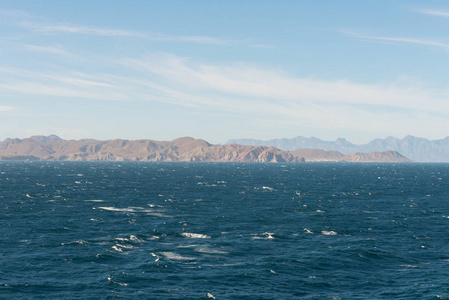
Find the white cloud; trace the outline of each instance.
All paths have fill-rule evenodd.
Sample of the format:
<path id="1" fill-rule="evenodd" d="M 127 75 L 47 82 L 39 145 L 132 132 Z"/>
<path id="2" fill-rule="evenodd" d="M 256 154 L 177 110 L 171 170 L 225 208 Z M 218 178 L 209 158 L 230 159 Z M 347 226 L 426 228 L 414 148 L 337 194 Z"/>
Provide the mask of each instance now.
<path id="1" fill-rule="evenodd" d="M 126 59 L 121 62 L 126 66 L 135 69 L 148 76 L 154 76 L 165 79 L 164 83 L 173 89 L 182 90 L 186 93 L 209 95 L 213 93 L 221 97 L 234 98 L 244 97 L 247 102 L 255 102 L 259 104 L 267 102 L 274 102 L 278 105 L 282 104 L 286 106 L 309 103 L 316 105 L 366 105 L 371 106 L 410 109 L 429 111 L 449 111 L 449 107 L 444 109 L 446 97 L 442 92 L 421 90 L 413 86 L 405 87 L 397 87 L 393 84 L 383 86 L 377 85 L 359 84 L 343 80 L 327 81 L 308 78 L 296 78 L 276 71 L 242 65 L 220 66 L 208 65 L 171 55 L 155 55 L 143 60 L 131 59 Z"/>
<path id="2" fill-rule="evenodd" d="M 449 11 L 435 10 L 418 10 L 418 12 L 425 14 L 436 16 L 445 17 L 449 18 Z"/>
<path id="3" fill-rule="evenodd" d="M 4 106 L 0 105 L 0 112 L 7 112 L 15 110 L 15 108 L 10 106 Z"/>
<path id="4" fill-rule="evenodd" d="M 391 42 L 404 43 L 415 44 L 429 46 L 439 47 L 449 49 L 449 42 L 443 41 L 444 40 L 424 39 L 420 38 L 400 37 L 377 36 L 366 35 L 352 31 L 344 31 L 340 31 L 340 32 L 353 37 L 364 40 L 379 41 Z"/>
<path id="5" fill-rule="evenodd" d="M 22 23 L 23 26 L 39 32 L 48 33 L 68 33 L 81 34 L 102 36 L 115 37 L 119 36 L 132 37 L 145 37 L 147 36 L 143 33 L 133 31 L 121 30 L 110 29 L 106 29 L 84 26 L 55 25 L 42 25 L 26 22 Z"/>
<path id="6" fill-rule="evenodd" d="M 32 51 L 43 52 L 56 55 L 74 58 L 76 56 L 64 50 L 60 48 L 52 46 L 48 46 L 30 45 L 24 45 L 24 47 L 28 50 Z"/>
<path id="7" fill-rule="evenodd" d="M 218 45 L 225 45 L 230 43 L 230 41 L 214 37 L 200 36 L 179 36 L 155 33 L 144 32 L 128 30 L 114 29 L 109 29 L 86 26 L 62 25 L 45 25 L 27 22 L 22 22 L 21 26 L 38 32 L 45 33 L 83 34 L 86 35 L 91 35 L 107 37 L 120 37 L 143 38 L 155 41 L 178 42 Z"/>
<path id="8" fill-rule="evenodd" d="M 260 123 L 260 127 L 299 128 L 311 128 L 325 130 L 355 131 L 362 130 L 378 136 L 387 133 L 394 135 L 419 134 L 426 136 L 426 132 L 439 132 L 442 136 L 445 128 L 449 128 L 449 90 L 432 90 L 405 82 L 398 86 L 394 83 L 382 85 L 362 84 L 345 80 L 322 80 L 310 78 L 299 78 L 278 71 L 242 64 L 212 65 L 185 58 L 167 54 L 155 54 L 142 59 L 128 58 L 122 59 L 116 69 L 116 73 L 94 73 L 86 74 L 70 71 L 55 73 L 42 73 L 16 69 L 0 68 L 0 78 L 3 78 L 0 88 L 18 94 L 48 95 L 60 97 L 60 101 L 65 98 L 78 99 L 160 102 L 173 104 L 173 109 L 182 109 L 187 106 L 191 110 L 211 114 L 227 114 L 243 120 L 267 120 Z"/>
<path id="9" fill-rule="evenodd" d="M 28 13 L 25 12 L 20 10 L 10 10 L 0 9 L 0 16 L 1 16 L 3 20 L 8 19 L 20 19 L 28 16 Z"/>

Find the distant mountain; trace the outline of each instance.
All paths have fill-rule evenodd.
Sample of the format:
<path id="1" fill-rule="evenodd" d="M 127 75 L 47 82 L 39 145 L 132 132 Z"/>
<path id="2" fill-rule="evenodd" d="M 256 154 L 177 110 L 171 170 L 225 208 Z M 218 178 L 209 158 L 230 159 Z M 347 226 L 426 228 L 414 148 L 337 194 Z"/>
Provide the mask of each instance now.
<path id="1" fill-rule="evenodd" d="M 415 161 L 426 162 L 449 162 L 449 137 L 439 140 L 431 140 L 409 136 L 402 139 L 391 137 L 384 139 L 376 139 L 366 144 L 360 145 L 353 144 L 345 139 L 340 138 L 335 141 L 324 141 L 317 138 L 307 138 L 299 136 L 291 139 L 277 139 L 265 141 L 249 139 L 241 139 L 231 140 L 227 143 L 236 143 L 246 145 L 262 145 L 271 147 L 275 147 L 279 149 L 288 151 L 300 149 L 316 149 L 338 151 L 345 155 L 356 152 L 375 152 L 396 151 L 405 156 Z"/>
<path id="2" fill-rule="evenodd" d="M 29 138 L 29 139 L 42 143 L 47 143 L 57 141 L 61 141 L 63 140 L 59 137 L 55 135 L 44 136 L 40 135 L 36 135 Z"/>
<path id="3" fill-rule="evenodd" d="M 191 161 L 232 162 L 300 162 L 304 160 L 293 155 L 286 151 L 282 151 L 273 147 L 258 146 L 228 145 L 212 145 L 203 140 L 186 137 L 168 141 L 140 140 L 121 140 L 121 139 L 102 141 L 87 139 L 76 141 L 69 141 L 63 140 L 56 136 L 35 136 L 25 139 L 7 139 L 0 143 L 0 160 L 60 160 L 83 161 Z"/>
<path id="4" fill-rule="evenodd" d="M 341 152 L 335 151 L 326 151 L 319 149 L 297 149 L 289 152 L 294 156 L 303 158 L 307 162 L 319 162 L 332 161 L 336 162 L 340 161 L 353 162 L 411 162 L 411 160 L 407 158 L 395 151 L 376 152 L 362 153 L 351 153 L 344 156 Z"/>
<path id="5" fill-rule="evenodd" d="M 306 162 L 329 161 L 340 161 L 344 156 L 341 152 L 335 151 L 326 151 L 319 149 L 300 149 L 296 150 L 290 151 L 291 154 L 297 157 L 302 157 L 304 158 Z"/>
<path id="6" fill-rule="evenodd" d="M 385 151 L 383 152 L 377 152 L 361 153 L 359 152 L 355 153 L 351 153 L 342 157 L 339 161 L 356 162 L 411 162 L 413 161 L 395 151 Z"/>

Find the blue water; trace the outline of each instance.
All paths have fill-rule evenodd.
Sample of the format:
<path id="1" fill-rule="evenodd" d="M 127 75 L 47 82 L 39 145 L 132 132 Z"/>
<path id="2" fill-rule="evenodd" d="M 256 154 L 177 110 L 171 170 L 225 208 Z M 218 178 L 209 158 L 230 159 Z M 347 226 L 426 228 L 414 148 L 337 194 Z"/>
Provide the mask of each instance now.
<path id="1" fill-rule="evenodd" d="M 17 299 L 23 298 L 78 299 L 112 298 L 165 299 L 283 299 L 445 299 L 449 294 L 449 164 L 380 164 L 308 163 L 300 164 L 224 163 L 0 162 L 0 298 Z"/>

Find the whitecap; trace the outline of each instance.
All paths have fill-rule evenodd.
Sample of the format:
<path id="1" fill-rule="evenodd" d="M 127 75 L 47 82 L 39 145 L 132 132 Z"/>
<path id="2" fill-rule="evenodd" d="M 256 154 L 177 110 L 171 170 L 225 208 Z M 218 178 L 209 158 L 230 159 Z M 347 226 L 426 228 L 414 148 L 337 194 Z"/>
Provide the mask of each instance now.
<path id="1" fill-rule="evenodd" d="M 304 228 L 305 233 L 309 234 L 313 234 L 313 233 L 310 229 L 306 228 Z"/>
<path id="2" fill-rule="evenodd" d="M 216 299 L 211 293 L 207 293 L 206 297 L 208 298 L 215 299 Z"/>
<path id="3" fill-rule="evenodd" d="M 122 252 L 123 250 L 120 248 L 116 246 L 112 246 L 112 249 L 118 251 L 118 252 Z"/>
<path id="4" fill-rule="evenodd" d="M 337 232 L 333 231 L 322 231 L 320 232 L 324 235 L 337 235 Z"/>
<path id="5" fill-rule="evenodd" d="M 130 241 L 126 238 L 116 238 L 113 240 L 118 241 L 124 242 L 128 241 Z"/>
<path id="6" fill-rule="evenodd" d="M 156 257 L 155 262 L 159 261 L 159 256 L 155 255 L 157 254 L 151 253 L 151 256 Z"/>
<path id="7" fill-rule="evenodd" d="M 210 236 L 202 234 L 194 233 L 190 233 L 184 232 L 186 233 L 181 233 L 182 236 L 189 238 L 211 238 Z"/>
<path id="8" fill-rule="evenodd" d="M 220 250 L 204 248 L 195 248 L 194 251 L 202 253 L 211 254 L 228 254 L 229 252 L 224 251 Z"/>
<path id="9" fill-rule="evenodd" d="M 104 200 L 85 200 L 85 202 L 104 202 Z"/>
<path id="10" fill-rule="evenodd" d="M 275 233 L 270 233 L 267 232 L 263 233 L 264 237 L 265 235 L 267 239 L 274 239 L 273 234 Z"/>
<path id="11" fill-rule="evenodd" d="M 273 191 L 275 189 L 267 186 L 263 186 L 262 189 L 265 190 Z"/>
<path id="12" fill-rule="evenodd" d="M 112 283 L 117 284 L 121 286 L 128 286 L 128 283 L 123 283 L 116 281 L 112 280 L 112 278 L 109 274 L 108 278 L 108 282 L 109 281 Z"/>
<path id="13" fill-rule="evenodd" d="M 116 246 L 122 248 L 127 249 L 131 249 L 135 247 L 131 245 L 116 244 Z"/>
<path id="14" fill-rule="evenodd" d="M 142 242 L 144 241 L 138 238 L 134 235 L 130 235 L 129 239 L 132 241 L 138 242 Z"/>
<path id="15" fill-rule="evenodd" d="M 146 213 L 154 216 L 163 217 L 170 217 L 154 211 L 150 209 L 145 209 L 141 207 L 130 207 L 126 208 L 106 207 L 98 207 L 98 209 L 100 209 L 108 211 L 122 212 L 141 213 Z"/>
<path id="16" fill-rule="evenodd" d="M 72 245 L 76 244 L 79 245 L 83 245 L 87 244 L 87 242 L 83 240 L 77 240 L 77 241 L 65 243 L 61 243 L 61 246 Z"/>
<path id="17" fill-rule="evenodd" d="M 28 194 L 26 194 L 26 197 L 30 198 L 34 198 L 32 197 Z"/>
<path id="18" fill-rule="evenodd" d="M 267 232 L 263 233 L 263 235 L 264 237 L 257 236 L 257 234 L 253 234 L 251 235 L 256 235 L 250 239 L 253 239 L 251 240 L 266 239 L 274 239 L 273 234 L 274 236 L 274 233 L 270 233 Z"/>
<path id="19" fill-rule="evenodd" d="M 194 258 L 190 257 L 183 256 L 173 252 L 160 252 L 160 254 L 161 254 L 168 259 L 177 260 L 194 260 Z"/>
<path id="20" fill-rule="evenodd" d="M 136 210 L 132 208 L 123 208 L 107 207 L 97 207 L 100 209 L 109 211 L 126 212 L 135 212 Z"/>
<path id="21" fill-rule="evenodd" d="M 195 244 L 191 245 L 180 245 L 176 247 L 178 248 L 191 248 L 199 246 L 200 245 L 196 245 Z"/>

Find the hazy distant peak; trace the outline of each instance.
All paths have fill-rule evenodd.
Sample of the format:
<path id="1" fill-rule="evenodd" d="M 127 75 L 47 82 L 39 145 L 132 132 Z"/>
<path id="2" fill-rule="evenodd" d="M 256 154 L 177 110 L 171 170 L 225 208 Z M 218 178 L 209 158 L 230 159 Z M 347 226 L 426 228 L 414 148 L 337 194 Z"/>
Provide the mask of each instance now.
<path id="1" fill-rule="evenodd" d="M 187 137 L 182 137 L 172 140 L 172 142 L 175 146 L 179 146 L 184 144 L 189 143 L 195 140 L 194 138 L 186 136 Z"/>
<path id="2" fill-rule="evenodd" d="M 356 152 L 361 152 L 365 153 L 372 152 L 384 152 L 389 150 L 396 151 L 415 161 L 428 162 L 449 162 L 449 137 L 438 140 L 430 140 L 423 138 L 409 135 L 401 139 L 390 136 L 384 139 L 377 138 L 365 144 L 357 145 L 350 142 L 343 138 L 339 138 L 335 141 L 326 141 L 314 137 L 308 138 L 300 136 L 289 139 L 276 139 L 265 141 L 247 139 L 243 140 L 235 139 L 228 142 L 239 144 L 273 146 L 281 150 L 293 151 L 299 149 L 319 149 L 327 151 L 331 150 L 338 151 L 345 155 Z"/>
<path id="3" fill-rule="evenodd" d="M 52 134 L 53 135 L 46 136 L 40 135 L 36 135 L 32 136 L 29 138 L 28 139 L 36 141 L 42 143 L 47 143 L 56 141 L 60 141 L 64 140 L 62 139 L 56 135 Z"/>

